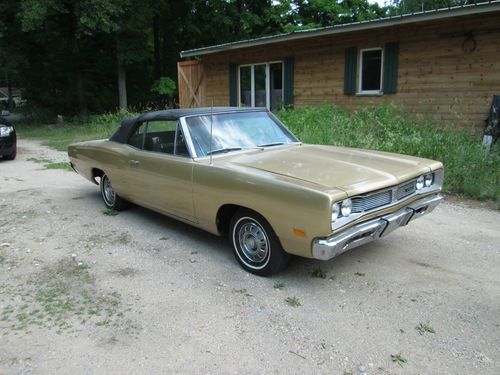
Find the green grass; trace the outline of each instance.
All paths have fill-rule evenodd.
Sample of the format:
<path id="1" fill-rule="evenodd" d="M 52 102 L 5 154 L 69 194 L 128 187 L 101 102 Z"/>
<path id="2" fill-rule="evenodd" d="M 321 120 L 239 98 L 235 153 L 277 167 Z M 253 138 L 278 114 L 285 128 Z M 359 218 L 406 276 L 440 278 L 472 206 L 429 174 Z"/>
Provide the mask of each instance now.
<path id="1" fill-rule="evenodd" d="M 305 143 L 322 144 L 378 150 L 418 156 L 443 162 L 445 169 L 445 192 L 459 194 L 479 199 L 493 199 L 500 209 L 500 146 L 496 146 L 490 154 L 486 154 L 482 148 L 480 135 L 472 135 L 465 130 L 439 127 L 426 118 L 418 118 L 393 106 L 383 104 L 376 107 L 366 107 L 354 112 L 350 112 L 330 106 L 324 106 L 316 108 L 304 108 L 293 110 L 283 110 L 278 113 L 281 120 Z"/>
<path id="2" fill-rule="evenodd" d="M 312 271 L 311 276 L 317 278 L 325 279 L 328 273 L 319 267 Z"/>
<path id="3" fill-rule="evenodd" d="M 281 290 L 282 289 L 286 286 L 285 285 L 283 282 L 279 282 L 279 281 L 275 283 L 273 287 L 275 289 Z"/>
<path id="4" fill-rule="evenodd" d="M 425 323 L 421 322 L 416 326 L 416 330 L 420 333 L 418 334 L 423 335 L 426 333 L 436 333 L 434 329 L 430 324 L 429 322 Z"/>
<path id="5" fill-rule="evenodd" d="M 403 367 L 403 365 L 407 363 L 407 359 L 402 356 L 400 355 L 402 354 L 391 354 L 391 358 L 392 362 L 396 363 L 400 366 Z"/>
<path id="6" fill-rule="evenodd" d="M 72 171 L 72 169 L 69 163 L 67 162 L 52 162 L 47 164 L 44 166 L 48 169 L 59 169 Z"/>
<path id="7" fill-rule="evenodd" d="M 16 128 L 19 134 L 22 138 L 38 138 L 43 140 L 43 144 L 61 151 L 66 151 L 69 144 L 82 141 L 107 138 L 113 134 L 117 129 L 122 118 L 128 116 L 120 113 L 110 113 L 99 115 L 93 115 L 86 117 L 80 117 L 66 118 L 64 127 L 53 124 L 49 124 L 41 125 L 35 122 L 19 124 Z"/>
<path id="8" fill-rule="evenodd" d="M 45 168 L 48 169 L 59 169 L 73 171 L 73 170 L 68 162 L 53 162 L 50 160 L 31 157 L 26 160 L 31 161 L 40 164 L 44 164 Z"/>
<path id="9" fill-rule="evenodd" d="M 2 328 L 9 328 L 15 330 L 28 330 L 30 326 L 35 325 L 50 329 L 57 329 L 56 333 L 60 333 L 73 327 L 77 327 L 78 323 L 92 322 L 97 326 L 102 327 L 128 325 L 123 319 L 125 311 L 120 293 L 114 292 L 109 293 L 96 288 L 94 277 L 89 266 L 83 262 L 76 263 L 72 260 L 62 260 L 55 265 L 29 277 L 25 282 L 15 285 L 4 287 L 2 291 L 3 298 L 8 298 L 13 304 L 4 303 L 0 311 L 0 322 L 4 322 Z"/>
<path id="10" fill-rule="evenodd" d="M 285 300 L 289 305 L 293 307 L 297 307 L 301 306 L 301 304 L 298 298 L 294 296 L 292 297 L 287 297 Z"/>
<path id="11" fill-rule="evenodd" d="M 107 216 L 116 216 L 118 215 L 118 211 L 115 210 L 111 208 L 107 208 L 103 210 L 102 209 L 102 213 Z"/>

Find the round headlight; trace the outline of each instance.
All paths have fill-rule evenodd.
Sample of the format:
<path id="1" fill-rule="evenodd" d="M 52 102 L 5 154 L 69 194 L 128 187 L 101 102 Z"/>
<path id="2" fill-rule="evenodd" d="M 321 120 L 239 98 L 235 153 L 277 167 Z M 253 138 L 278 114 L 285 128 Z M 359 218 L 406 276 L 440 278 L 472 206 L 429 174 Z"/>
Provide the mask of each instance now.
<path id="1" fill-rule="evenodd" d="M 332 207 L 332 212 L 331 219 L 332 223 L 336 221 L 339 216 L 340 212 L 340 207 L 339 203 L 334 203 Z"/>
<path id="2" fill-rule="evenodd" d="M 432 185 L 433 179 L 433 174 L 429 174 L 425 176 L 425 185 L 426 187 L 430 187 Z"/>
<path id="3" fill-rule="evenodd" d="M 417 190 L 421 190 L 424 186 L 424 178 L 425 177 L 421 176 L 417 179 L 416 184 L 416 188 Z"/>
<path id="4" fill-rule="evenodd" d="M 352 203 L 351 199 L 347 199 L 343 201 L 341 205 L 341 212 L 342 216 L 347 217 L 351 214 L 352 207 Z"/>

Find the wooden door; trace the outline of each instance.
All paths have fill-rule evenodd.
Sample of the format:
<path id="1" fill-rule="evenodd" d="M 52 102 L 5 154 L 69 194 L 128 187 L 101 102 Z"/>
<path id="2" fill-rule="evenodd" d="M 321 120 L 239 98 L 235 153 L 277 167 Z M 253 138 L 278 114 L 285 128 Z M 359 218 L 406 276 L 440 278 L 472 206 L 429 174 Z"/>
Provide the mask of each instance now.
<path id="1" fill-rule="evenodd" d="M 202 107 L 205 101 L 204 78 L 203 66 L 201 61 L 192 60 L 194 61 L 183 61 L 177 63 L 178 71 L 178 80 L 179 104 L 180 108 L 185 108 Z"/>

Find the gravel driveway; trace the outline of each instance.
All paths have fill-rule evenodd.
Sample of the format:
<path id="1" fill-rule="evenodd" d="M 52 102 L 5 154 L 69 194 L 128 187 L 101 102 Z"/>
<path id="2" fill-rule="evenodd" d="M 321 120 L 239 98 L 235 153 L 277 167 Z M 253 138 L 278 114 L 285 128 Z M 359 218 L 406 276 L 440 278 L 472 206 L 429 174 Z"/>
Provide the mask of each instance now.
<path id="1" fill-rule="evenodd" d="M 66 155 L 40 146 L 36 141 L 20 140 L 17 161 L 0 161 L 0 374 L 59 374 L 190 373 L 403 374 L 500 374 L 500 212 L 482 208 L 473 208 L 467 203 L 443 203 L 434 213 L 395 232 L 383 240 L 363 246 L 328 262 L 297 258 L 285 272 L 272 278 L 260 278 L 244 272 L 235 261 L 226 241 L 145 209 L 134 207 L 115 216 L 104 215 L 98 188 L 71 171 L 46 169 L 48 161 L 66 161 Z M 292 306 L 284 300 L 295 296 L 299 306 Z"/>

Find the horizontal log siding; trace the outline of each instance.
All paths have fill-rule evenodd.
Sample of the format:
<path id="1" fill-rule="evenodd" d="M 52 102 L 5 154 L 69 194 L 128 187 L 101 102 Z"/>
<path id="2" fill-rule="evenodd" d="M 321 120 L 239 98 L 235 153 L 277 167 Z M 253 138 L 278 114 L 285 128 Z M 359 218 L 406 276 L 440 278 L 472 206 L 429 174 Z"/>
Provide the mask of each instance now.
<path id="1" fill-rule="evenodd" d="M 320 105 L 326 103 L 352 110 L 361 105 L 373 105 L 382 102 L 392 102 L 410 112 L 423 115 L 430 115 L 437 123 L 468 128 L 483 128 L 493 94 L 500 94 L 500 12 L 494 14 L 429 23 L 418 26 L 405 26 L 386 30 L 352 33 L 277 44 L 272 46 L 249 48 L 203 56 L 206 81 L 206 97 L 205 104 L 228 105 L 228 67 L 230 63 L 243 64 L 280 60 L 293 55 L 295 59 L 294 81 L 294 103 L 296 107 Z M 360 48 L 378 47 L 393 41 L 400 41 L 400 46 L 397 93 L 393 95 L 374 96 L 344 95 L 344 68 L 345 48 L 353 46 Z M 476 50 L 471 53 L 464 52 L 462 47 L 466 33 L 472 31 L 477 45 Z"/>

